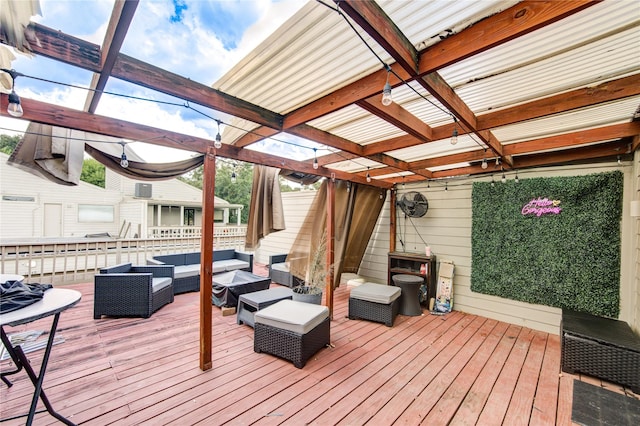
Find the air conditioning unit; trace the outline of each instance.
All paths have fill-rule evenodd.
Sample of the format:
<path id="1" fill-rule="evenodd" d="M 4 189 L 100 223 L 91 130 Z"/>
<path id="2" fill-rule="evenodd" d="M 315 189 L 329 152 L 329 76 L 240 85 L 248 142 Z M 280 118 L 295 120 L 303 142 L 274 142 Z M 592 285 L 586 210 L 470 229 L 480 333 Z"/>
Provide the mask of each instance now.
<path id="1" fill-rule="evenodd" d="M 152 196 L 152 184 L 142 183 L 136 183 L 135 186 L 135 197 L 140 198 L 151 198 Z"/>

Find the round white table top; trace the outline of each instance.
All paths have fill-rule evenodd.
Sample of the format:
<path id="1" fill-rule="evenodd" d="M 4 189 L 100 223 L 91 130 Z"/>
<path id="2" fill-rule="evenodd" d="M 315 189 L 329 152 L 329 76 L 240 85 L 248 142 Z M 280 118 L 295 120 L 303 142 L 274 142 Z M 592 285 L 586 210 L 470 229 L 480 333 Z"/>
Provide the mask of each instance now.
<path id="1" fill-rule="evenodd" d="M 42 299 L 28 306 L 4 314 L 0 314 L 0 326 L 8 325 L 13 326 L 31 322 L 63 311 L 79 302 L 81 298 L 81 294 L 79 291 L 68 289 L 53 288 L 45 291 Z"/>
<path id="2" fill-rule="evenodd" d="M 0 283 L 4 283 L 8 281 L 22 281 L 24 280 L 24 276 L 15 274 L 0 274 Z"/>

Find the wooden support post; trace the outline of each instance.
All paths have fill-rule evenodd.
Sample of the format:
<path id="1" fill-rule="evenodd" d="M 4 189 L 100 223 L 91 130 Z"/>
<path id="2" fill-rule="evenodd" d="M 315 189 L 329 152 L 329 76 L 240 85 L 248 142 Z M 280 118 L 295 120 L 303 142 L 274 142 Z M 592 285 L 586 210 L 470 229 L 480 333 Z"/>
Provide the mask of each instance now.
<path id="1" fill-rule="evenodd" d="M 390 233 L 389 252 L 396 252 L 396 189 L 395 187 L 390 190 Z"/>
<path id="2" fill-rule="evenodd" d="M 327 296 L 326 299 L 326 303 L 329 310 L 329 316 L 330 320 L 333 320 L 333 314 L 334 290 L 333 286 L 335 269 L 334 264 L 335 234 L 335 182 L 329 178 L 327 189 L 327 221 L 326 262 L 326 267 L 330 268 L 330 272 L 327 276 L 325 292 Z"/>
<path id="3" fill-rule="evenodd" d="M 216 153 L 214 147 L 209 147 L 204 159 L 203 188 L 203 207 L 201 249 L 200 292 L 200 369 L 204 371 L 212 368 L 212 292 L 214 225 L 215 174 Z"/>

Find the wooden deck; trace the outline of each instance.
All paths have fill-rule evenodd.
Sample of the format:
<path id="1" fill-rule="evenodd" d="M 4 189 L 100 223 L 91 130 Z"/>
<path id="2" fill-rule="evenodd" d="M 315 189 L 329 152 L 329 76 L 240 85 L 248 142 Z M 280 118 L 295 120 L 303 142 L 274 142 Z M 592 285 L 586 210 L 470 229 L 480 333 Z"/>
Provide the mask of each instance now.
<path id="1" fill-rule="evenodd" d="M 348 287 L 341 286 L 335 293 L 335 309 L 331 329 L 331 347 L 323 349 L 300 370 L 282 359 L 253 352 L 253 328 L 237 325 L 235 315 L 223 317 L 218 307 L 213 309 L 213 369 L 204 372 L 199 369 L 199 293 L 182 294 L 148 319 L 93 319 L 93 283 L 68 286 L 83 292 L 81 303 L 61 314 L 58 332 L 66 341 L 54 347 L 43 387 L 57 411 L 76 423 L 89 425 L 192 424 L 386 425 L 391 424 L 571 425 L 572 389 L 575 376 L 559 373 L 560 337 L 457 311 L 445 316 L 398 317 L 392 328 L 373 322 L 347 319 Z M 0 383 L 1 418 L 26 412 L 33 389 L 24 373 L 11 376 L 14 386 L 9 388 Z M 49 330 L 51 317 L 21 327 L 7 328 L 8 333 L 26 330 Z M 46 413 L 36 415 L 36 425 L 58 424 Z M 42 351 L 28 354 L 34 365 L 39 367 Z M 615 385 L 584 378 L 613 390 L 624 391 Z M 10 368 L 9 360 L 0 362 L 3 371 Z M 24 424 L 24 417 L 4 424 Z"/>

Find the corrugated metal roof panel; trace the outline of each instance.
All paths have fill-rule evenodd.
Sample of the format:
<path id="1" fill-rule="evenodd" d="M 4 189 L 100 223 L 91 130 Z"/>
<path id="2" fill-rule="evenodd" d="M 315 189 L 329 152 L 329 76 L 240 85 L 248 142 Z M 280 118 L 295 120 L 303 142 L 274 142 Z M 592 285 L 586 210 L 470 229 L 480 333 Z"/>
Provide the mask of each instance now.
<path id="1" fill-rule="evenodd" d="M 629 122 L 640 102 L 640 96 L 635 96 L 618 101 L 546 117 L 497 128 L 493 130 L 493 134 L 504 144 L 512 143 L 526 140 L 530 140 L 583 129 L 615 124 L 623 122 Z"/>

